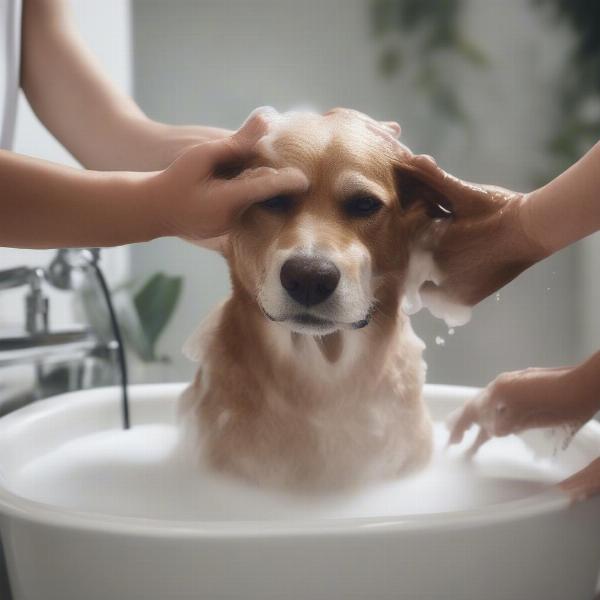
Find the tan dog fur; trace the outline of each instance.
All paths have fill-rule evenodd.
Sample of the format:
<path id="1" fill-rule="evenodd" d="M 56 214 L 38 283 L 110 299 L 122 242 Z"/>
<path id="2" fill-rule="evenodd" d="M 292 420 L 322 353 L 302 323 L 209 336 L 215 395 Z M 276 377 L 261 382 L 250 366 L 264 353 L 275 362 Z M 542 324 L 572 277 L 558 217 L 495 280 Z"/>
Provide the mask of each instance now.
<path id="1" fill-rule="evenodd" d="M 229 264 L 233 294 L 202 325 L 185 346 L 188 355 L 201 363 L 196 378 L 182 396 L 181 412 L 190 430 L 196 434 L 202 457 L 215 469 L 262 485 L 304 490 L 335 489 L 373 480 L 394 478 L 427 464 L 433 444 L 430 418 L 421 396 L 426 369 L 422 357 L 424 345 L 415 335 L 400 306 L 411 243 L 432 222 L 423 208 L 430 191 L 399 165 L 396 151 L 388 138 L 389 129 L 354 111 L 336 110 L 325 115 L 301 114 L 274 123 L 272 132 L 262 143 L 261 154 L 255 165 L 300 167 L 310 179 L 310 187 L 285 213 L 272 213 L 259 204 L 248 209 L 220 247 Z M 342 273 L 339 295 L 327 304 L 326 317 L 338 323 L 322 333 L 285 320 L 285 292 L 275 279 L 283 259 L 297 252 L 322 253 L 334 262 Z M 344 214 L 343 201 L 358 194 L 375 195 L 384 205 L 368 219 Z M 353 330 L 349 323 L 371 316 L 368 326 Z"/>

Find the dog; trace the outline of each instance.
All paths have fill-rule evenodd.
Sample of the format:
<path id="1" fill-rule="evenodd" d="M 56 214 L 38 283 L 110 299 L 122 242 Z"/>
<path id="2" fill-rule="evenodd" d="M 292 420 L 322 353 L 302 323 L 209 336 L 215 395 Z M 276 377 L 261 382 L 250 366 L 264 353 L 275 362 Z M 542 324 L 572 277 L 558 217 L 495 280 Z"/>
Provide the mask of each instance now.
<path id="1" fill-rule="evenodd" d="M 422 397 L 426 366 L 422 357 L 424 347 L 401 308 L 411 251 L 428 236 L 432 226 L 451 213 L 442 195 L 426 183 L 413 163 L 403 162 L 397 146 L 398 124 L 380 123 L 354 110 L 336 109 L 327 113 L 259 111 L 250 118 L 264 120 L 269 131 L 259 144 L 258 156 L 243 167 L 299 167 L 311 181 L 308 191 L 296 197 L 274 197 L 247 209 L 218 247 L 229 265 L 232 295 L 202 323 L 183 348 L 188 357 L 201 363 L 194 381 L 181 396 L 180 411 L 203 459 L 214 469 L 264 487 L 303 490 L 338 490 L 370 482 L 396 478 L 426 466 L 432 452 L 432 422 Z"/>

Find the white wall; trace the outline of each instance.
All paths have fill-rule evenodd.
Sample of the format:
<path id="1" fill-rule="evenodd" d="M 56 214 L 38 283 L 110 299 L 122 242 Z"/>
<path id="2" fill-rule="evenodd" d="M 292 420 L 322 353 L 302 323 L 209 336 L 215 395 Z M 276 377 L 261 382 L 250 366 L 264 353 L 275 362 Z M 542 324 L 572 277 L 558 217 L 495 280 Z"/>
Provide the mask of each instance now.
<path id="1" fill-rule="evenodd" d="M 130 91 L 132 87 L 130 33 L 130 10 L 128 0 L 105 0 L 93 2 L 86 0 L 71 0 L 76 20 L 84 38 L 101 62 L 109 75 L 121 88 Z M 69 154 L 45 129 L 32 112 L 22 93 L 19 102 L 15 145 L 14 150 L 20 153 L 76 167 L 76 162 Z M 24 289 L 0 293 L 0 328 L 22 325 Z M 43 251 L 0 249 L 0 269 L 24 265 L 45 265 L 53 255 L 53 251 Z M 51 320 L 53 327 L 66 325 L 73 320 L 70 294 L 49 289 L 51 300 Z M 103 263 L 112 281 L 117 281 L 127 276 L 129 271 L 129 251 L 122 248 L 104 252 Z"/>
<path id="2" fill-rule="evenodd" d="M 302 103 L 324 108 L 339 105 L 355 107 L 383 119 L 397 119 L 403 124 L 405 141 L 417 150 L 436 154 L 441 165 L 460 176 L 523 190 L 530 189 L 539 174 L 549 171 L 542 143 L 550 133 L 556 117 L 551 85 L 558 79 L 569 40 L 562 32 L 552 30 L 528 0 L 481 0 L 468 3 L 467 24 L 469 33 L 491 59 L 489 69 L 468 71 L 457 80 L 457 87 L 474 118 L 466 136 L 454 127 L 444 128 L 426 112 L 410 78 L 381 79 L 375 68 L 376 50 L 371 40 L 367 20 L 368 0 L 217 0 L 192 1 L 133 0 L 133 13 L 136 98 L 152 117 L 173 122 L 197 122 L 236 128 L 255 106 L 271 104 L 282 110 Z M 533 268 L 501 292 L 499 302 L 494 297 L 478 306 L 472 322 L 450 338 L 442 324 L 423 314 L 414 319 L 417 331 L 426 340 L 431 382 L 484 383 L 502 370 L 570 362 L 580 350 L 578 320 L 572 309 L 577 300 L 577 250 L 571 249 Z M 143 276 L 160 269 L 185 275 L 184 299 L 173 324 L 162 341 L 162 349 L 178 357 L 181 345 L 194 323 L 228 292 L 228 274 L 219 258 L 176 240 L 162 240 L 132 248 L 133 274 Z M 194 368 L 179 357 L 172 377 L 189 376 Z M 447 338 L 443 349 L 433 343 L 437 334 Z"/>

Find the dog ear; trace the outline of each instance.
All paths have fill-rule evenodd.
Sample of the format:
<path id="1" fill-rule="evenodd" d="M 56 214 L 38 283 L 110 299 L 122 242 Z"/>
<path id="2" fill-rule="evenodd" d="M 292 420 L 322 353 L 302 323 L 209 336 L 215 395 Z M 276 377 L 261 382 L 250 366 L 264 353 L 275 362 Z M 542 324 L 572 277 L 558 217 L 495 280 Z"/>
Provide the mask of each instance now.
<path id="1" fill-rule="evenodd" d="M 446 173 L 440 169 L 431 157 L 424 155 L 405 155 L 396 165 L 395 173 L 397 197 L 404 213 L 419 214 L 430 219 L 448 219 L 454 216 L 454 206 L 446 185 Z"/>
<path id="2" fill-rule="evenodd" d="M 407 149 L 396 162 L 396 184 L 399 200 L 403 209 L 409 211 L 416 206 L 422 206 L 429 216 L 436 219 L 447 218 L 464 221 L 475 219 L 484 219 L 498 212 L 514 197 L 520 194 L 496 186 L 477 184 L 459 179 L 440 168 L 432 157 L 427 155 L 413 155 Z"/>

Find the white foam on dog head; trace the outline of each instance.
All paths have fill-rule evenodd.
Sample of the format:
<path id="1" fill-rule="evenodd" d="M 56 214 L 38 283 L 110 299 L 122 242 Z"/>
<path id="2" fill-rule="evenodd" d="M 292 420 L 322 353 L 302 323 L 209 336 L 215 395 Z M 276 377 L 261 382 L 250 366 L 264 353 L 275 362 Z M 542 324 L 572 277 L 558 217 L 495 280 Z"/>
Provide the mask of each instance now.
<path id="1" fill-rule="evenodd" d="M 280 157 L 275 147 L 277 141 L 283 136 L 294 131 L 303 132 L 307 129 L 311 129 L 311 144 L 317 150 L 324 150 L 331 140 L 334 132 L 333 126 L 329 126 L 320 114 L 307 108 L 300 108 L 281 113 L 271 107 L 263 107 L 255 110 L 252 114 L 260 114 L 268 123 L 267 133 L 257 142 L 257 149 L 261 154 L 276 163 Z M 318 123 L 318 127 L 314 126 Z"/>

